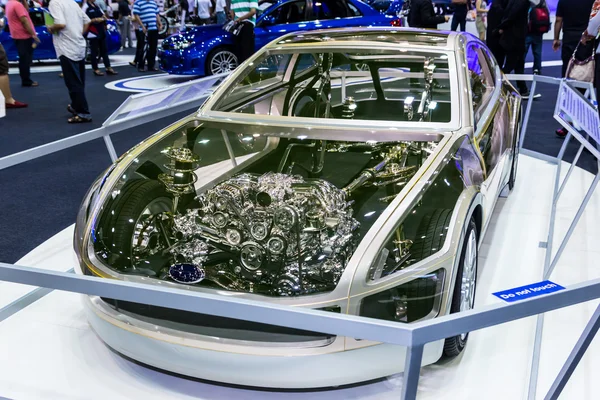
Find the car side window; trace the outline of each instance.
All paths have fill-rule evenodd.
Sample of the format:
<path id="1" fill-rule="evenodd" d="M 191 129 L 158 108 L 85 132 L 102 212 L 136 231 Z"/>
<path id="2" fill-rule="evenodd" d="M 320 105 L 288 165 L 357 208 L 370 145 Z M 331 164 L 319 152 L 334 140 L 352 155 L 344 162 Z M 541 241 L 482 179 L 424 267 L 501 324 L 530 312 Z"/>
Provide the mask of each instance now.
<path id="1" fill-rule="evenodd" d="M 351 11 L 347 4 L 345 0 L 314 0 L 312 10 L 312 19 L 319 20 L 324 20 L 340 18 L 345 18 L 355 16 Z"/>
<path id="2" fill-rule="evenodd" d="M 306 20 L 306 16 L 305 12 L 306 8 L 306 0 L 300 0 L 298 1 L 290 2 L 286 3 L 274 10 L 271 14 L 271 16 L 275 24 L 285 24 L 302 22 Z"/>
<path id="3" fill-rule="evenodd" d="M 358 9 L 358 8 L 351 3 L 347 1 L 347 5 L 350 11 L 350 15 L 351 17 L 355 17 L 362 16 L 361 12 Z"/>
<path id="4" fill-rule="evenodd" d="M 473 104 L 473 110 L 476 124 L 485 108 L 488 103 L 495 88 L 494 76 L 489 65 L 486 60 L 482 49 L 478 44 L 473 44 L 467 47 L 467 61 L 469 73 L 469 82 L 471 89 Z"/>
<path id="5" fill-rule="evenodd" d="M 33 23 L 34 27 L 45 26 L 45 21 L 44 12 L 42 11 L 31 11 L 30 13 L 30 17 Z"/>

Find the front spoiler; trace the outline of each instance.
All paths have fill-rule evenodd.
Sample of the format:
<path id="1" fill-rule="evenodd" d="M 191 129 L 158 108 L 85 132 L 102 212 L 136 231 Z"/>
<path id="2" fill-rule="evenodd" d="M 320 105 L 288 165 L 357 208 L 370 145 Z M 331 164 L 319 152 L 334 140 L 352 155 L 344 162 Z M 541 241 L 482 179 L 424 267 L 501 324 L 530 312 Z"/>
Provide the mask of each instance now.
<path id="1" fill-rule="evenodd" d="M 172 331 L 168 334 L 159 328 L 150 331 L 143 321 L 137 321 L 129 316 L 128 323 L 124 324 L 119 312 L 107 306 L 96 297 L 84 296 L 85 308 L 89 323 L 101 339 L 111 348 L 127 357 L 155 368 L 190 377 L 229 384 L 253 387 L 292 389 L 320 388 L 346 385 L 369 381 L 403 372 L 407 349 L 401 346 L 385 344 L 378 344 L 356 349 L 335 351 L 335 346 L 322 346 L 310 349 L 304 348 L 289 348 L 289 355 L 267 355 L 265 347 L 246 345 L 247 352 L 224 351 L 217 338 L 212 338 L 208 341 L 199 340 L 199 334 L 192 338 L 182 332 L 181 337 Z M 443 348 L 443 341 L 428 343 L 424 348 L 423 365 L 432 364 L 440 358 Z"/>

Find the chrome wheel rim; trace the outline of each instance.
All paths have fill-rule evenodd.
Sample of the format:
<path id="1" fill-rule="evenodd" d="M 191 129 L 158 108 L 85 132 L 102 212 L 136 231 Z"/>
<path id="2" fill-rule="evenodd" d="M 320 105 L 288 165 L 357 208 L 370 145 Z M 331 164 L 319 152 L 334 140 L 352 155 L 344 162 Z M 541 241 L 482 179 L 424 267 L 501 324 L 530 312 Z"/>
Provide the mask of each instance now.
<path id="1" fill-rule="evenodd" d="M 165 197 L 161 197 L 154 200 L 146 207 L 135 222 L 131 245 L 134 255 L 151 255 L 155 254 L 157 250 L 156 245 L 152 242 L 153 237 L 157 237 L 161 233 L 157 219 L 164 213 L 171 211 L 173 207 L 173 203 L 171 199 Z"/>
<path id="2" fill-rule="evenodd" d="M 221 51 L 216 53 L 211 60 L 210 65 L 211 73 L 216 74 L 230 72 L 236 68 L 238 64 L 237 61 L 237 57 L 232 52 L 228 51 Z"/>
<path id="3" fill-rule="evenodd" d="M 461 281 L 461 289 L 460 310 L 461 312 L 470 310 L 474 307 L 477 267 L 477 241 L 475 229 L 472 229 L 467 239 L 467 245 L 465 251 L 465 256 L 463 262 L 463 271 Z M 462 341 L 466 339 L 467 333 L 462 333 L 461 337 Z"/>

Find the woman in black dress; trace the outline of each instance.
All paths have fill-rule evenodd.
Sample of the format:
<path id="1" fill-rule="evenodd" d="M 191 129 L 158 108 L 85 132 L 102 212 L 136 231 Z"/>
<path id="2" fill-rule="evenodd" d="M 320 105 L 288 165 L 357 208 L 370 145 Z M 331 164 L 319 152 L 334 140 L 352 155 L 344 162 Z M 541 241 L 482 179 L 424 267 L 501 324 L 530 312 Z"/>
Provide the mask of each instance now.
<path id="1" fill-rule="evenodd" d="M 108 54 L 106 42 L 106 17 L 104 13 L 96 3 L 95 0 L 88 0 L 88 6 L 86 13 L 91 21 L 87 36 L 91 51 L 91 62 L 93 71 L 96 76 L 103 76 L 104 74 L 98 69 L 98 56 L 102 57 L 105 68 L 108 75 L 117 75 L 117 72 L 113 70 L 110 64 L 110 60 Z"/>

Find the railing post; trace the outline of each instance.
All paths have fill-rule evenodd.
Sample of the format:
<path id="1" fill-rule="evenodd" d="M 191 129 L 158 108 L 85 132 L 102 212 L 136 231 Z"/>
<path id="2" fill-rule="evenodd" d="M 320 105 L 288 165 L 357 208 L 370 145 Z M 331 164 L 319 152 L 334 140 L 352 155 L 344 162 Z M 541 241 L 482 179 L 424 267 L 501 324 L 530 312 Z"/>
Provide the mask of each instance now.
<path id="1" fill-rule="evenodd" d="M 419 345 L 415 346 L 407 347 L 407 354 L 405 362 L 405 368 L 403 377 L 402 400 L 411 400 L 416 399 L 420 372 L 421 368 L 424 345 Z"/>
<path id="2" fill-rule="evenodd" d="M 520 135 L 520 139 L 519 148 L 523 148 L 524 141 L 529 122 L 531 111 L 533 104 L 533 102 L 537 87 L 537 80 L 535 75 L 534 77 L 530 92 L 530 96 L 528 102 Z"/>
<path id="3" fill-rule="evenodd" d="M 109 134 L 108 133 L 103 136 L 103 138 L 106 146 L 112 161 L 114 163 L 118 158 L 117 154 Z"/>
<path id="4" fill-rule="evenodd" d="M 582 215 L 586 208 L 588 203 L 592 196 L 600 180 L 600 171 L 595 177 L 583 201 L 576 214 L 576 215 L 569 228 L 554 257 L 551 263 L 545 270 L 545 274 L 544 278 L 548 279 L 551 275 L 565 248 L 568 243 L 570 238 Z"/>
<path id="5" fill-rule="evenodd" d="M 599 329 L 600 327 L 600 305 L 599 305 L 591 318 L 585 328 L 562 368 L 547 394 L 544 400 L 556 400 L 559 396 L 572 375 L 578 364 L 584 355 Z"/>

